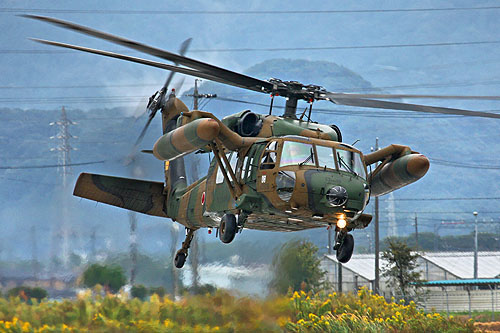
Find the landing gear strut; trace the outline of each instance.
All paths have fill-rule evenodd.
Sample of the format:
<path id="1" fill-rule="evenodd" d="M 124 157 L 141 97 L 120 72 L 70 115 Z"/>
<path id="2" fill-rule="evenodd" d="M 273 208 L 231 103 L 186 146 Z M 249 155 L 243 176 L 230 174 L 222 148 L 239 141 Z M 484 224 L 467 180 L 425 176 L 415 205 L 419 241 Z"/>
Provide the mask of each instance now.
<path id="1" fill-rule="evenodd" d="M 174 263 L 175 267 L 180 268 L 184 266 L 186 259 L 188 255 L 188 250 L 190 246 L 192 240 L 194 236 L 195 229 L 193 229 L 187 228 L 186 237 L 183 243 L 182 244 L 182 248 L 179 250 L 177 252 L 174 259 Z"/>
<path id="2" fill-rule="evenodd" d="M 232 214 L 224 214 L 224 215 L 221 220 L 219 228 L 219 236 L 222 242 L 225 243 L 229 243 L 234 239 L 237 229 L 236 217 Z"/>
<path id="3" fill-rule="evenodd" d="M 354 247 L 354 239 L 352 235 L 344 231 L 340 231 L 337 235 L 334 250 L 336 250 L 336 257 L 339 262 L 343 263 L 347 263 L 350 259 L 353 253 Z"/>

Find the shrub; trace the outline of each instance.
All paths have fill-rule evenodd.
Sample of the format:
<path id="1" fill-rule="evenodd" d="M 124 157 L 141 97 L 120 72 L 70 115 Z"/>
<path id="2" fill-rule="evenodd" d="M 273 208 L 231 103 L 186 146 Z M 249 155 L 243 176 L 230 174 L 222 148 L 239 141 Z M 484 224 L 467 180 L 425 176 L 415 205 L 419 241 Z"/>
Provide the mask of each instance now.
<path id="1" fill-rule="evenodd" d="M 32 298 L 38 299 L 36 300 L 39 301 L 47 297 L 48 295 L 47 291 L 43 288 L 37 287 L 32 288 L 27 286 L 20 286 L 10 289 L 7 294 L 10 297 L 20 297 L 23 301 L 28 301 Z"/>
<path id="2" fill-rule="evenodd" d="M 149 294 L 153 295 L 154 294 L 158 295 L 160 297 L 164 297 L 166 293 L 166 291 L 164 287 L 162 286 L 158 287 L 151 287 L 149 290 Z"/>
<path id="3" fill-rule="evenodd" d="M 148 291 L 146 287 L 142 285 L 133 285 L 131 289 L 131 295 L 133 298 L 137 298 L 141 300 L 144 300 L 148 294 Z"/>
<path id="4" fill-rule="evenodd" d="M 99 284 L 105 287 L 106 291 L 110 291 L 116 293 L 121 287 L 125 285 L 126 281 L 126 277 L 124 273 L 122 268 L 118 266 L 108 266 L 96 264 L 93 264 L 84 271 L 83 276 L 83 285 L 87 287 L 91 288 Z"/>

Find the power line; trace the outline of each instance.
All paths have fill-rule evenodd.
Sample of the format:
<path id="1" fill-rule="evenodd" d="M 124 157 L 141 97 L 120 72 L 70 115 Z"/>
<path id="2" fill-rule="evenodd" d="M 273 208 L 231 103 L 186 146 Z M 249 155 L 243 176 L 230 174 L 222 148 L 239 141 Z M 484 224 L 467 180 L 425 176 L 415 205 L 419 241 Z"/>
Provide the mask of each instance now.
<path id="1" fill-rule="evenodd" d="M 84 162 L 80 163 L 60 164 L 43 165 L 35 166 L 0 166 L 0 169 L 4 170 L 5 169 L 31 169 L 52 168 L 59 168 L 65 166 L 75 166 L 84 165 L 95 164 L 99 164 L 107 162 L 106 160 L 102 160 L 100 161 Z"/>
<path id="2" fill-rule="evenodd" d="M 444 201 L 448 200 L 451 201 L 458 200 L 456 201 L 465 200 L 500 200 L 500 197 L 452 197 L 448 198 L 401 198 L 387 199 L 383 199 L 381 200 L 388 201 Z"/>
<path id="3" fill-rule="evenodd" d="M 107 14 L 130 15 L 222 15 L 266 15 L 299 14 L 330 14 L 365 13 L 387 13 L 410 12 L 434 12 L 457 11 L 495 10 L 500 8 L 497 6 L 486 6 L 482 7 L 458 7 L 428 8 L 410 8 L 406 9 L 402 8 L 384 9 L 364 9 L 342 10 L 279 10 L 275 11 L 267 10 L 218 10 L 220 11 L 212 10 L 136 10 L 86 9 L 59 9 L 27 8 L 12 8 L 6 7 L 0 8 L 0 12 L 13 13 L 37 13 L 58 14 L 62 13 L 75 14 Z"/>
<path id="4" fill-rule="evenodd" d="M 89 96 L 85 97 L 60 97 L 38 98 L 27 98 L 23 99 L 23 104 L 58 104 L 62 103 L 85 104 L 135 104 L 143 100 L 144 96 Z M 430 114 L 410 113 L 407 111 L 389 111 L 385 110 L 381 112 L 356 109 L 329 109 L 315 108 L 312 110 L 318 113 L 344 115 L 377 118 L 395 118 L 399 117 L 408 118 L 458 118 L 463 116 L 452 115 Z M 217 100 L 228 102 L 234 102 L 259 106 L 269 108 L 269 105 L 265 103 L 252 102 L 218 96 Z M 0 98 L 0 103 L 19 103 L 19 98 Z M 486 112 L 494 112 L 499 110 L 480 110 Z M 278 105 L 274 108 L 284 109 L 284 107 Z M 14 118 L 7 121 L 17 121 Z M 112 119 L 118 117 L 110 117 Z M 92 118 L 95 119 L 102 119 L 100 118 Z"/>
<path id="5" fill-rule="evenodd" d="M 398 209 L 397 214 L 416 214 L 414 213 L 421 214 L 470 214 L 470 211 L 399 211 Z M 481 211 L 478 213 L 485 214 L 500 214 L 500 211 Z"/>
<path id="6" fill-rule="evenodd" d="M 12 178 L 0 176 L 0 179 L 4 179 L 10 181 L 22 182 L 27 183 L 39 184 L 49 186 L 60 186 L 59 184 L 51 183 L 47 183 L 34 181 L 23 179 L 16 178 Z"/>
<path id="7" fill-rule="evenodd" d="M 438 159 L 430 158 L 429 156 L 429 160 L 435 164 L 443 166 L 452 167 L 462 168 L 475 169 L 480 169 L 499 170 L 500 166 L 496 165 L 486 165 L 472 164 L 457 162 Z"/>
<path id="8" fill-rule="evenodd" d="M 500 84 L 500 80 L 490 80 L 486 81 L 470 81 L 460 82 L 456 81 L 454 82 L 432 83 L 426 83 L 407 85 L 386 86 L 382 86 L 363 88 L 342 89 L 342 91 L 348 92 L 369 91 L 384 89 L 399 89 L 422 88 L 441 88 L 461 86 L 486 85 L 495 85 Z M 8 90 L 31 89 L 82 89 L 103 88 L 126 87 L 134 87 L 157 86 L 162 84 L 158 82 L 159 83 L 145 83 L 137 84 L 139 83 L 121 84 L 91 85 L 77 85 L 67 86 L 63 85 L 51 86 L 0 86 L 0 89 Z M 351 74 L 339 74 L 335 77 L 347 77 Z"/>
<path id="9" fill-rule="evenodd" d="M 198 49 L 190 50 L 190 53 L 201 53 L 224 52 L 271 52 L 294 51 L 313 51 L 332 50 L 365 49 L 403 48 L 412 47 L 433 47 L 454 46 L 477 45 L 499 44 L 500 40 L 494 40 L 490 41 L 475 41 L 453 42 L 422 43 L 402 44 L 361 45 L 339 46 L 298 47 L 263 48 L 231 48 L 209 49 Z M 73 51 L 61 50 L 14 50 L 5 49 L 0 50 L 0 54 L 78 54 Z M 115 50 L 114 52 L 123 52 L 123 50 Z"/>

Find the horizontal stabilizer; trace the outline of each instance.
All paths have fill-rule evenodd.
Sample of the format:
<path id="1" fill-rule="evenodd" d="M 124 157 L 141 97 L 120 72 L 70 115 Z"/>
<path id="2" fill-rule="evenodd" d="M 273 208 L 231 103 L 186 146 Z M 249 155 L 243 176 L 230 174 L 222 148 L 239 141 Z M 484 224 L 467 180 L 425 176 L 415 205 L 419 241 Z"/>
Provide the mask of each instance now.
<path id="1" fill-rule="evenodd" d="M 85 173 L 81 173 L 76 183 L 73 195 L 84 198 L 130 210 L 150 215 L 162 217 L 168 217 L 164 211 L 166 196 L 163 194 L 164 184 L 160 182 L 155 182 L 116 177 Z"/>

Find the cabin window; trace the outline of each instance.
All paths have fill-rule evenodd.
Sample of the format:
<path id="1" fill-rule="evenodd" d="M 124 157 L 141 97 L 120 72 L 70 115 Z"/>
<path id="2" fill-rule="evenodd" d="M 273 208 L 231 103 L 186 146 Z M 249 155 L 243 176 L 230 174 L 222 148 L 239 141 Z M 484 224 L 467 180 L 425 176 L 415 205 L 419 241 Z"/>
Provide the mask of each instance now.
<path id="1" fill-rule="evenodd" d="M 226 156 L 228 160 L 233 171 L 234 171 L 237 163 L 237 154 L 232 152 L 231 153 L 227 153 Z M 224 176 L 222 170 L 220 166 L 218 166 L 217 174 L 216 179 L 216 184 L 220 184 L 224 182 Z"/>
<path id="2" fill-rule="evenodd" d="M 277 193 L 281 200 L 288 202 L 293 194 L 294 189 L 296 180 L 295 177 L 295 173 L 292 171 L 285 171 L 281 170 L 276 177 Z"/>
<path id="3" fill-rule="evenodd" d="M 243 181 L 247 176 L 247 172 L 249 168 L 248 163 L 248 159 L 249 161 L 248 155 L 244 157 L 241 167 L 241 172 L 240 177 Z"/>
<path id="4" fill-rule="evenodd" d="M 282 150 L 280 166 L 297 165 L 310 165 L 315 166 L 315 159 L 313 147 L 311 144 L 301 143 L 302 142 L 285 141 Z"/>

